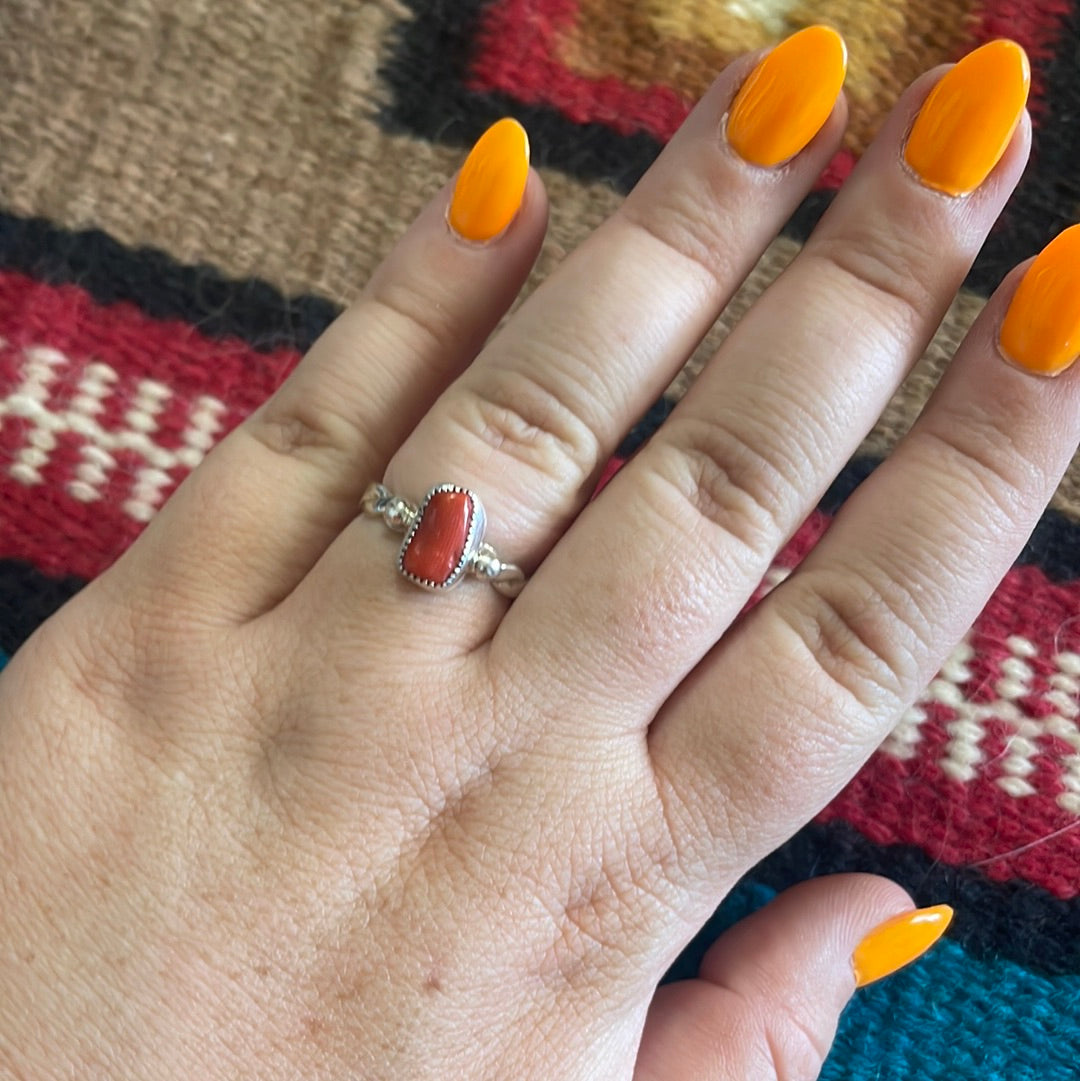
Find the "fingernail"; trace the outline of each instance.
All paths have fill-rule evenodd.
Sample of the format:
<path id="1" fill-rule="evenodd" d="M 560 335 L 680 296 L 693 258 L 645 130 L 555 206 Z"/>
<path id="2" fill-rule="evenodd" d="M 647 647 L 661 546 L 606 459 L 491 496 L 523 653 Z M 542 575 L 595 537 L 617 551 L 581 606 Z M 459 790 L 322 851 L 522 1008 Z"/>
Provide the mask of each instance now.
<path id="1" fill-rule="evenodd" d="M 914 123 L 904 151 L 905 160 L 926 186 L 953 196 L 968 194 L 980 186 L 1001 158 L 1024 111 L 1030 84 L 1030 66 L 1025 52 L 1017 43 L 1003 39 L 990 42 L 967 55 L 942 77 L 924 103 Z"/>
<path id="2" fill-rule="evenodd" d="M 458 176 L 447 217 L 448 223 L 457 234 L 467 240 L 479 242 L 490 240 L 507 228 L 519 210 L 523 199 L 529 171 L 529 143 L 525 130 L 516 120 L 505 118 L 498 121 L 485 132 L 473 147 Z"/>
<path id="3" fill-rule="evenodd" d="M 731 108 L 727 124 L 727 138 L 738 154 L 751 164 L 767 167 L 776 165 L 795 156 L 813 139 L 830 115 L 842 88 L 846 72 L 847 52 L 844 40 L 836 31 L 826 26 L 816 25 L 797 32 L 776 46 L 753 70 L 741 88 Z"/>
<path id="4" fill-rule="evenodd" d="M 941 904 L 904 913 L 886 921 L 864 937 L 854 951 L 852 962 L 859 988 L 895 972 L 922 955 L 940 938 L 952 920 L 953 910 L 949 905 Z"/>
<path id="5" fill-rule="evenodd" d="M 1080 225 L 1074 225 L 1061 233 L 1041 252 L 1022 279 L 1007 310 L 999 338 L 1001 351 L 1010 360 L 1031 371 L 1046 375 L 1056 375 L 1067 369 L 1080 356 Z"/>

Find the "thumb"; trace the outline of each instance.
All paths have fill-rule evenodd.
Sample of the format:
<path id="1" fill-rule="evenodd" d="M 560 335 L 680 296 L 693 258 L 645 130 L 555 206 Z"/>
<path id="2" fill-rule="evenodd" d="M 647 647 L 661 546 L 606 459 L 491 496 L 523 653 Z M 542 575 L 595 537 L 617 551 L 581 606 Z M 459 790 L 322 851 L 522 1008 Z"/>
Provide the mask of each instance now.
<path id="1" fill-rule="evenodd" d="M 817 1078 L 831 1046 L 840 1014 L 857 987 L 895 971 L 925 952 L 947 928 L 953 912 L 946 904 L 916 911 L 903 889 L 885 878 L 863 874 L 845 874 L 815 878 L 788 890 L 723 934 L 704 956 L 698 979 L 660 987 L 649 1010 L 634 1081 L 777 1081 L 782 1078 Z"/>

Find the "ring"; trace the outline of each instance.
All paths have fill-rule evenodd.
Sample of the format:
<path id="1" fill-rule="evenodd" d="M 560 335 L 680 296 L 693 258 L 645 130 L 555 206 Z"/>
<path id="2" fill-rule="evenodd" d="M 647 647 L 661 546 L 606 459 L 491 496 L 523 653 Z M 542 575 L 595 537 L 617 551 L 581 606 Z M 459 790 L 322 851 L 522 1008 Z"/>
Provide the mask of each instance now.
<path id="1" fill-rule="evenodd" d="M 473 491 L 453 484 L 442 484 L 432 488 L 419 506 L 393 494 L 383 484 L 373 483 L 367 488 L 361 503 L 363 512 L 370 517 L 381 517 L 388 528 L 406 534 L 398 556 L 398 569 L 402 575 L 415 584 L 429 590 L 441 590 L 453 587 L 468 574 L 487 580 L 504 596 L 515 598 L 525 585 L 525 574 L 519 566 L 501 561 L 492 546 L 483 541 L 486 517 L 482 503 Z"/>

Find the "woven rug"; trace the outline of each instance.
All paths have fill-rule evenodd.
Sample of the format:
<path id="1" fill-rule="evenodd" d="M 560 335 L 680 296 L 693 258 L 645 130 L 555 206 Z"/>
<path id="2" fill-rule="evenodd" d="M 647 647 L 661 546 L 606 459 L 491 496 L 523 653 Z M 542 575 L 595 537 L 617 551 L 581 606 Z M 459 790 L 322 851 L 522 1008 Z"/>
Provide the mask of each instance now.
<path id="1" fill-rule="evenodd" d="M 717 71 L 732 57 L 818 20 L 835 25 L 849 41 L 851 124 L 845 147 L 684 372 L 626 441 L 625 456 L 658 425 L 732 322 L 792 258 L 903 87 L 919 72 L 1001 34 L 1021 41 L 1033 60 L 1034 157 L 1024 179 L 927 353 L 820 506 L 770 572 L 765 589 L 781 580 L 820 535 L 838 506 L 907 430 L 953 349 L 1005 271 L 1080 217 L 1080 0 L 374 0 L 312 4 L 304 0 L 1 0 L 0 5 L 0 647 L 8 656 L 53 609 L 114 560 L 211 445 L 269 393 L 350 297 L 489 122 L 509 112 L 525 122 L 552 198 L 552 227 L 533 283 L 616 207 Z M 881 872 L 904 884 L 919 904 L 950 902 L 958 913 L 946 940 L 914 967 L 858 993 L 844 1015 L 824 1078 L 1062 1080 L 1078 1076 L 1080 1039 L 1080 459 L 1076 461 L 1013 571 L 937 677 L 857 778 L 819 818 L 747 876 L 675 967 L 672 977 L 687 975 L 720 929 L 800 878 L 847 869 Z"/>

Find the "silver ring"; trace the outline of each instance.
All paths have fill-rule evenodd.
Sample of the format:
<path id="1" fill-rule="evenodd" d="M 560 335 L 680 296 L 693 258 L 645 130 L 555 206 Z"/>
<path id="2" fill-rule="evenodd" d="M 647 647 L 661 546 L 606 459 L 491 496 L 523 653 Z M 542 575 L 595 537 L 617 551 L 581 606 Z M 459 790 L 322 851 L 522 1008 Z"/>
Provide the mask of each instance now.
<path id="1" fill-rule="evenodd" d="M 492 546 L 483 541 L 486 517 L 482 503 L 474 492 L 454 484 L 441 484 L 432 488 L 419 506 L 393 494 L 383 484 L 373 483 L 367 489 L 361 502 L 362 511 L 368 516 L 381 518 L 391 530 L 406 533 L 397 560 L 399 572 L 416 586 L 435 591 L 451 588 L 468 575 L 487 580 L 501 594 L 513 598 L 520 593 L 525 583 L 525 575 L 519 566 L 501 561 Z"/>

